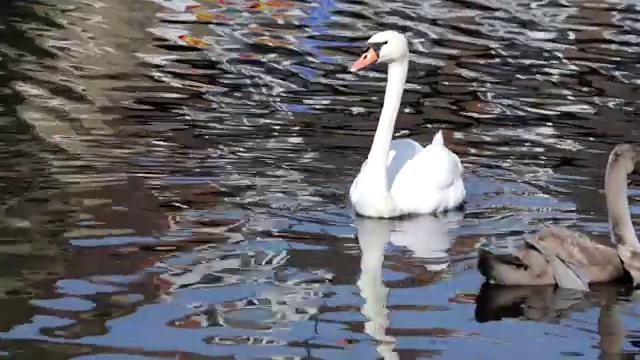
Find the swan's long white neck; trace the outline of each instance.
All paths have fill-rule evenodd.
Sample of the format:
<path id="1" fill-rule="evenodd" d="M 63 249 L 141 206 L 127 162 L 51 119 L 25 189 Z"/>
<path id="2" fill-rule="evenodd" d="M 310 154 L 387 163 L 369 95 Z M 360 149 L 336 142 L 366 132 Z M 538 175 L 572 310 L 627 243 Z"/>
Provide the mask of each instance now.
<path id="1" fill-rule="evenodd" d="M 385 183 L 380 184 L 387 190 L 387 176 L 386 172 L 390 146 L 395 127 L 396 118 L 400 107 L 408 70 L 408 56 L 393 62 L 388 65 L 387 82 L 385 93 L 383 106 L 377 128 L 369 154 L 367 167 L 372 171 L 380 173 L 371 178 L 379 179 Z"/>
<path id="2" fill-rule="evenodd" d="M 636 236 L 629 209 L 628 197 L 627 175 L 628 175 L 621 162 L 610 160 L 607 166 L 605 177 L 605 192 L 612 242 L 619 244 L 630 245 L 635 246 L 640 245 Z"/>

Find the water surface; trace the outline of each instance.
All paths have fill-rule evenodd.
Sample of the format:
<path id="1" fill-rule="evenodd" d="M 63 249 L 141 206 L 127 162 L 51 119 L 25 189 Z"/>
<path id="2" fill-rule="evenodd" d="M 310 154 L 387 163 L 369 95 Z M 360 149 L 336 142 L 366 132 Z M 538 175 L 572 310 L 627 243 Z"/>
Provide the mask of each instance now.
<path id="1" fill-rule="evenodd" d="M 601 285 L 585 296 L 549 288 L 505 289 L 485 286 L 475 267 L 475 245 L 484 238 L 515 239 L 546 224 L 566 225 L 605 238 L 607 229 L 602 176 L 608 153 L 616 143 L 637 141 L 640 129 L 636 127 L 640 9 L 633 1 L 525 1 L 503 0 L 426 1 L 294 1 L 164 0 L 146 1 L 12 0 L 0 16 L 1 91 L 0 220 L 0 349 L 6 358 L 97 359 L 455 359 L 538 358 L 632 359 L 638 351 L 637 304 L 628 289 Z M 395 135 L 426 143 L 442 128 L 446 142 L 463 160 L 468 195 L 466 212 L 400 221 L 355 219 L 347 201 L 348 186 L 366 157 L 382 101 L 386 73 L 382 65 L 354 75 L 347 69 L 372 34 L 389 28 L 408 34 L 412 53 L 409 80 Z M 632 188 L 632 211 L 638 215 L 637 190 Z"/>

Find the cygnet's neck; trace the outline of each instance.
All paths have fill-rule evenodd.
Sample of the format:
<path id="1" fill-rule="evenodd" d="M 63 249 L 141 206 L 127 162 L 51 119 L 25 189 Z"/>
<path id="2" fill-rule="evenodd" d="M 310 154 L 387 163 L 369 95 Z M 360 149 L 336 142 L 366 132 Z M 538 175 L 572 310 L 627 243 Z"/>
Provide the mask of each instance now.
<path id="1" fill-rule="evenodd" d="M 640 245 L 636 236 L 629 209 L 628 197 L 627 172 L 624 167 L 622 160 L 610 159 L 607 165 L 605 177 L 605 193 L 609 220 L 612 242 L 619 244 L 630 245 L 635 246 Z"/>

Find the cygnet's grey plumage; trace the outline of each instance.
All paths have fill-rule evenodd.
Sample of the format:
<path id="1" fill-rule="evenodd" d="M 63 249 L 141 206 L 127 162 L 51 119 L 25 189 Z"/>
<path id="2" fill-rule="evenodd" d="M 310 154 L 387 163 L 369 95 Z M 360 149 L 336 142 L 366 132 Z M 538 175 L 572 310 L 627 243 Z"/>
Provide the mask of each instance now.
<path id="1" fill-rule="evenodd" d="M 635 283 L 640 283 L 640 246 L 633 227 L 629 210 L 627 195 L 627 176 L 634 171 L 640 155 L 640 147 L 629 144 L 622 144 L 615 147 L 609 156 L 605 176 L 605 191 L 612 241 L 610 246 L 593 241 L 585 235 L 562 227 L 551 227 L 543 229 L 531 238 L 526 239 L 522 248 L 510 254 L 498 254 L 487 248 L 481 248 L 478 257 L 478 270 L 491 282 L 504 285 L 548 285 L 555 284 L 560 287 L 584 290 L 588 290 L 588 284 L 612 281 L 622 278 L 626 271 L 631 275 Z"/>

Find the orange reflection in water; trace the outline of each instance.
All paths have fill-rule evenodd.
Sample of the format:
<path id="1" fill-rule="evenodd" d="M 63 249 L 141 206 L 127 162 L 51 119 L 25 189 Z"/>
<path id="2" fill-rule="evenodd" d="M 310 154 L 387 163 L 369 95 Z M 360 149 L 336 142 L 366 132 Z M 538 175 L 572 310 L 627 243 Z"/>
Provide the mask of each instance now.
<path id="1" fill-rule="evenodd" d="M 201 5 L 197 4 L 193 4 L 185 6 L 185 11 L 188 12 L 202 7 Z"/>
<path id="2" fill-rule="evenodd" d="M 259 59 L 263 57 L 260 55 L 250 53 L 246 53 L 240 53 L 238 56 L 243 59 Z"/>
<path id="3" fill-rule="evenodd" d="M 274 1 L 257 1 L 245 7 L 248 9 L 260 10 L 269 7 L 275 7 L 279 8 L 286 7 L 292 7 L 296 5 L 295 3 L 288 1 L 272 0 Z"/>
<path id="4" fill-rule="evenodd" d="M 198 20 L 204 21 L 217 20 L 223 20 L 227 21 L 231 19 L 230 18 L 222 14 L 206 12 L 194 12 L 194 14 Z"/>
<path id="5" fill-rule="evenodd" d="M 210 45 L 209 43 L 203 40 L 193 37 L 189 35 L 183 34 L 184 35 L 179 35 L 178 38 L 179 39 L 190 45 L 195 46 L 206 46 Z"/>
<path id="6" fill-rule="evenodd" d="M 288 46 L 292 44 L 293 44 L 293 42 L 285 40 L 274 39 L 269 37 L 263 36 L 264 37 L 259 37 L 255 39 L 256 42 L 270 45 L 279 46 Z"/>

